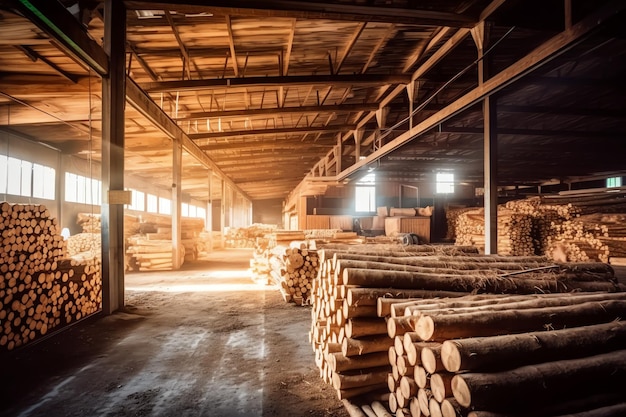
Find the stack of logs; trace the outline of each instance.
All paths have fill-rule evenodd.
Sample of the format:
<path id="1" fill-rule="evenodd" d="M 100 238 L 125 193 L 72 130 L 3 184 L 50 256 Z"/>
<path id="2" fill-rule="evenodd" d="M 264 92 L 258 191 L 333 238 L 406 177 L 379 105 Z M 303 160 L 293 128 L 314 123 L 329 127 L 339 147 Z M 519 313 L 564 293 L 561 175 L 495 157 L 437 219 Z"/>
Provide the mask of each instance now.
<path id="1" fill-rule="evenodd" d="M 532 235 L 532 222 L 529 216 L 517 213 L 500 206 L 498 210 L 498 221 L 497 225 L 498 241 L 498 253 L 504 255 L 530 256 L 535 253 Z M 455 230 L 457 234 L 456 243 L 462 246 L 475 246 L 481 249 L 485 247 L 484 209 L 479 208 L 473 210 L 465 211 L 458 215 Z"/>
<path id="2" fill-rule="evenodd" d="M 229 248 L 254 248 L 257 243 L 257 238 L 263 238 L 265 235 L 273 233 L 277 230 L 277 226 L 268 224 L 256 223 L 246 227 L 240 227 L 238 228 L 234 227 L 228 228 L 225 232 L 225 246 Z"/>
<path id="3" fill-rule="evenodd" d="M 396 315 L 406 307 L 398 303 L 414 298 L 424 299 L 461 297 L 471 293 L 528 294 L 538 292 L 601 291 L 605 297 L 607 292 L 625 289 L 613 281 L 612 270 L 604 264 L 576 265 L 556 265 L 542 257 L 498 257 L 472 254 L 470 249 L 440 246 L 436 247 L 418 246 L 393 249 L 362 248 L 326 248 L 320 252 L 320 272 L 313 288 L 312 325 L 310 335 L 321 377 L 333 385 L 342 400 L 366 394 L 371 399 L 386 399 L 396 415 L 409 415 L 412 395 L 420 388 L 415 381 L 415 353 L 411 353 L 411 362 L 404 348 L 404 333 L 415 331 L 411 326 L 413 316 L 385 320 L 387 316 Z M 503 297 L 496 295 L 481 295 L 477 297 Z M 393 395 L 389 394 L 389 387 L 393 387 Z M 467 326 L 470 332 L 475 327 Z M 414 337 L 410 342 L 419 342 Z M 548 325 L 549 321 L 540 323 Z"/>
<path id="4" fill-rule="evenodd" d="M 399 304 L 390 311 L 400 315 L 388 318 L 388 332 L 394 335 L 394 346 L 388 350 L 393 369 L 388 378 L 389 393 L 388 408 L 397 415 L 463 417 L 473 410 L 470 416 L 557 416 L 591 410 L 598 416 L 621 416 L 626 408 L 622 388 L 626 380 L 626 323 L 616 321 L 626 313 L 626 293 L 581 292 L 569 294 L 549 294 L 506 296 L 496 295 L 466 296 L 453 299 L 419 300 Z M 617 406 L 618 413 L 608 411 Z"/>
<path id="5" fill-rule="evenodd" d="M 95 312 L 101 308 L 101 287 L 100 262 L 97 258 L 83 259 L 64 259 L 63 238 L 59 233 L 57 221 L 51 217 L 45 206 L 12 204 L 4 202 L 0 204 L 0 232 L 2 236 L 2 244 L 0 248 L 0 322 L 3 326 L 0 330 L 0 348 L 10 350 L 21 346 L 65 325 Z"/>
<path id="6" fill-rule="evenodd" d="M 309 248 L 307 242 L 295 241 L 288 246 L 279 245 L 273 248 L 269 259 L 270 271 L 270 282 L 278 286 L 282 296 L 286 302 L 293 302 L 298 305 L 305 305 L 310 303 L 312 284 L 318 273 L 318 258 L 317 251 Z"/>
<path id="7" fill-rule="evenodd" d="M 605 189 L 596 191 L 567 192 L 561 195 L 535 197 L 511 201 L 498 207 L 498 253 L 515 255 L 545 254 L 561 261 L 578 262 L 596 261 L 616 263 L 626 261 L 626 227 L 623 226 L 626 219 L 626 192 L 622 190 Z M 452 209 L 447 212 L 448 223 L 454 222 L 453 226 L 447 226 L 459 245 L 474 245 L 481 249 L 484 249 L 484 209 Z"/>

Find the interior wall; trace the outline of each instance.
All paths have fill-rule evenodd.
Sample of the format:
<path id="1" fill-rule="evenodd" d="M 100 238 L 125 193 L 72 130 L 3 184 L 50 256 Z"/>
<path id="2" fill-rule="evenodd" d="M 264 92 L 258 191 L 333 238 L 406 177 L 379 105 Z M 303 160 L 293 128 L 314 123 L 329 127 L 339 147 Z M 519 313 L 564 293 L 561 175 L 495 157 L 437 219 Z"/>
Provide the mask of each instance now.
<path id="1" fill-rule="evenodd" d="M 253 202 L 253 223 L 258 223 L 276 225 L 281 228 L 286 228 L 283 224 L 283 218 L 282 211 L 283 203 L 282 199 L 270 199 L 268 200 L 258 200 Z"/>

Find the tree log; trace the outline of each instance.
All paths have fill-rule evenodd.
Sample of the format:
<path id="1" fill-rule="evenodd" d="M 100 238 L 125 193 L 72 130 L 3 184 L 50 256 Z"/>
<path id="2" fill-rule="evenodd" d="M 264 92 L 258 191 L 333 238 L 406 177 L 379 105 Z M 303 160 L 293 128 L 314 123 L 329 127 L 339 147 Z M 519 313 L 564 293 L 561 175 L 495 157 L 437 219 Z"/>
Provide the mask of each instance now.
<path id="1" fill-rule="evenodd" d="M 327 360 L 332 371 L 339 372 L 385 366 L 389 364 L 387 352 L 378 352 L 366 354 L 358 356 L 348 357 L 344 356 L 342 352 L 337 352 L 327 355 Z"/>
<path id="2" fill-rule="evenodd" d="M 528 309 L 516 311 L 493 311 L 459 314 L 438 315 L 430 316 L 424 315 L 419 318 L 415 330 L 423 341 L 439 341 L 467 337 L 490 336 L 536 331 L 547 328 L 558 329 L 610 322 L 626 314 L 626 301 L 607 301 L 605 302 L 587 302 L 578 305 Z"/>
<path id="3" fill-rule="evenodd" d="M 465 373 L 455 375 L 452 381 L 452 389 L 454 396 L 461 406 L 498 411 L 513 411 L 533 408 L 539 409 L 552 403 L 566 399 L 609 391 L 615 387 L 623 387 L 626 382 L 626 350 L 619 350 L 608 353 L 578 359 L 564 360 L 520 367 L 512 371 L 493 373 Z"/>
<path id="4" fill-rule="evenodd" d="M 449 372 L 485 370 L 501 370 L 510 369 L 525 365 L 594 355 L 615 350 L 622 346 L 626 346 L 626 322 L 622 321 L 557 330 L 486 337 L 477 337 L 444 341 L 442 348 L 442 363 Z"/>

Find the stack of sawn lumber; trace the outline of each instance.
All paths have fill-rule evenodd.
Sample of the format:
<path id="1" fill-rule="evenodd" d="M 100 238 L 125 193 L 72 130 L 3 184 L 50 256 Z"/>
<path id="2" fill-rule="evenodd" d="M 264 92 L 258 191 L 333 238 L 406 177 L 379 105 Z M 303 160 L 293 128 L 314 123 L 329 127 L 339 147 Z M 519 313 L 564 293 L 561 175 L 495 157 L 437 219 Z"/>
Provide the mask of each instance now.
<path id="1" fill-rule="evenodd" d="M 455 298 L 471 293 L 527 294 L 537 292 L 599 291 L 603 294 L 624 289 L 613 281 L 612 270 L 605 264 L 573 265 L 557 265 L 542 257 L 500 257 L 470 254 L 452 256 L 423 253 L 408 256 L 406 246 L 394 251 L 376 250 L 377 254 L 363 255 L 350 246 L 350 252 L 324 250 L 320 252 L 321 269 L 314 286 L 311 338 L 322 377 L 336 388 L 340 398 L 350 398 L 367 393 L 374 393 L 376 398 L 384 398 L 384 390 L 397 415 L 408 415 L 411 397 L 417 385 L 408 379 L 402 384 L 402 377 L 414 379 L 415 369 L 404 352 L 397 356 L 399 341 L 394 338 L 412 330 L 409 319 L 383 319 L 391 313 L 390 306 L 405 298 Z M 438 253 L 444 253 L 457 247 L 437 247 Z M 398 397 L 399 384 L 408 395 Z M 431 247 L 417 246 L 410 249 L 426 251 Z M 390 386 L 395 389 L 393 396 L 388 394 Z M 499 297 L 496 295 L 482 295 L 479 297 Z M 390 359 L 395 366 L 390 366 Z"/>

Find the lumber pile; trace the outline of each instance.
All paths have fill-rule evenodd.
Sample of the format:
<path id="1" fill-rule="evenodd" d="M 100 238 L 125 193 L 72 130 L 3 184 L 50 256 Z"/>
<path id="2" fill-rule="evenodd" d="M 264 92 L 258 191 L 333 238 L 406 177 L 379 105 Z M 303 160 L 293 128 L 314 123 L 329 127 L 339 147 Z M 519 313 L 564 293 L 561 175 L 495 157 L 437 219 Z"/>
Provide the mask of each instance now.
<path id="1" fill-rule="evenodd" d="M 391 411 L 405 404 L 409 415 L 474 416 L 558 416 L 609 407 L 625 402 L 621 388 L 626 380 L 626 323 L 615 321 L 626 313 L 626 293 L 596 293 L 583 292 L 566 294 L 542 294 L 518 296 L 468 296 L 452 299 L 430 300 L 416 300 L 404 316 L 396 317 L 396 321 L 410 323 L 405 333 L 396 337 L 395 352 L 398 358 L 405 355 L 413 370 L 412 376 L 400 378 L 397 388 L 390 395 L 389 404 Z"/>
<path id="2" fill-rule="evenodd" d="M 173 269 L 173 256 L 174 250 L 172 240 L 168 239 L 163 239 L 155 240 L 141 236 L 143 235 L 136 235 L 128 239 L 126 253 L 130 260 L 129 267 L 133 270 L 142 272 L 151 271 L 164 271 Z M 181 252 L 181 258 L 184 258 L 185 248 L 184 246 L 180 248 Z"/>
<path id="3" fill-rule="evenodd" d="M 623 223 L 626 218 L 626 192 L 619 190 L 603 189 L 594 191 L 568 192 L 548 196 L 534 197 L 506 202 L 498 207 L 498 252 L 502 254 L 524 255 L 531 254 L 548 255 L 559 261 L 576 262 L 596 261 L 609 262 L 611 258 L 626 258 L 626 228 Z M 450 209 L 447 214 L 449 222 L 455 219 L 454 227 L 449 227 L 455 234 L 456 243 L 460 245 L 474 245 L 480 249 L 484 249 L 484 209 Z"/>
<path id="4" fill-rule="evenodd" d="M 225 233 L 225 246 L 228 248 L 255 248 L 257 238 L 262 238 L 268 234 L 274 233 L 277 229 L 277 225 L 272 225 L 259 223 L 255 223 L 247 227 L 241 227 L 237 228 L 235 227 L 226 228 Z"/>
<path id="5" fill-rule="evenodd" d="M 83 233 L 101 233 L 101 222 L 99 213 L 77 213 L 77 223 L 82 229 Z"/>
<path id="6" fill-rule="evenodd" d="M 608 265 L 595 263 L 586 265 L 556 264 L 545 257 L 513 257 L 477 255 L 474 248 L 464 248 L 456 246 L 418 246 L 380 245 L 340 246 L 319 250 L 320 270 L 312 288 L 312 323 L 309 335 L 321 377 L 335 388 L 340 399 L 348 399 L 368 393 L 378 396 L 386 390 L 394 412 L 408 413 L 412 393 L 419 387 L 407 378 L 415 380 L 413 354 L 398 348 L 404 344 L 404 333 L 413 332 L 412 317 L 403 317 L 405 309 L 416 299 L 457 298 L 473 293 L 475 297 L 502 297 L 506 294 L 556 293 L 574 291 L 598 291 L 604 294 L 625 289 L 615 282 L 612 269 Z"/>
<path id="7" fill-rule="evenodd" d="M 268 263 L 270 267 L 269 277 L 271 283 L 277 285 L 285 302 L 293 302 L 298 305 L 305 305 L 310 303 L 311 292 L 312 284 L 318 273 L 318 256 L 316 250 L 309 248 L 307 242 L 301 241 L 293 241 L 289 246 L 279 245 L 274 247 L 270 252 L 271 253 Z"/>
<path id="8" fill-rule="evenodd" d="M 151 214 L 142 214 L 139 220 L 138 227 L 138 233 L 126 237 L 126 270 L 135 271 L 154 271 L 171 270 L 173 266 L 173 253 L 171 217 L 167 216 Z M 206 251 L 206 241 L 208 237 L 204 234 L 204 219 L 183 217 L 181 221 L 181 257 L 187 262 L 197 260 L 201 252 Z"/>
<path id="9" fill-rule="evenodd" d="M 101 257 L 101 232 L 96 233 L 82 232 L 68 237 L 65 242 L 66 251 L 67 257 L 73 257 L 79 254 L 88 254 L 92 257 Z"/>
<path id="10" fill-rule="evenodd" d="M 52 331 L 95 312 L 101 308 L 101 284 L 100 262 L 97 257 L 78 254 L 70 259 L 65 257 L 63 248 L 64 244 L 56 219 L 51 217 L 49 212 L 44 205 L 11 204 L 4 202 L 0 204 L 0 232 L 2 236 L 2 244 L 0 250 L 0 349 L 12 350 L 47 334 Z"/>
<path id="11" fill-rule="evenodd" d="M 497 226 L 498 238 L 498 253 L 505 255 L 530 256 L 535 253 L 531 230 L 532 232 L 532 222 L 530 217 L 524 214 L 517 213 L 504 207 L 498 207 L 498 222 Z M 483 207 L 471 210 L 465 211 L 457 215 L 457 223 L 455 229 L 457 234 L 456 243 L 463 246 L 475 246 L 484 251 L 485 243 L 484 212 Z"/>

